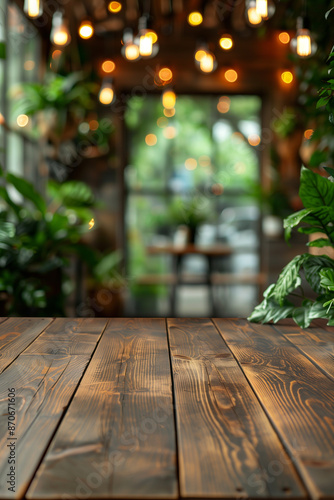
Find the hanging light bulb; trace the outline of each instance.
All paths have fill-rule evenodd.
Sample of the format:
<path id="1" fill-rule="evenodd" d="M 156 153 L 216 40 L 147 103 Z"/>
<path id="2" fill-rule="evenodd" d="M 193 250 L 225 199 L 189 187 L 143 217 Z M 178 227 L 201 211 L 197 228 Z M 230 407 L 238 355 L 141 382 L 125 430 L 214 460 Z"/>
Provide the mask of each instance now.
<path id="1" fill-rule="evenodd" d="M 111 104 L 113 102 L 114 98 L 114 91 L 111 80 L 104 80 L 101 86 L 101 88 L 99 94 L 99 100 L 102 104 L 107 105 Z"/>
<path id="2" fill-rule="evenodd" d="M 194 11 L 189 14 L 187 19 L 189 24 L 192 26 L 196 26 L 200 25 L 203 21 L 203 17 L 201 13 L 197 11 Z"/>
<path id="3" fill-rule="evenodd" d="M 206 73 L 210 73 L 215 70 L 217 66 L 217 62 L 215 57 L 213 53 L 209 51 L 207 44 L 203 43 L 198 47 L 198 48 L 195 53 L 195 62 L 196 64 L 202 72 Z"/>
<path id="4" fill-rule="evenodd" d="M 175 93 L 171 90 L 165 90 L 162 95 L 162 103 L 164 108 L 168 110 L 174 109 L 176 101 L 176 97 Z"/>
<path id="5" fill-rule="evenodd" d="M 40 0 L 25 0 L 24 3 L 24 12 L 31 18 L 36 18 L 42 15 L 43 11 L 42 6 L 42 1 Z"/>
<path id="6" fill-rule="evenodd" d="M 261 25 L 263 21 L 262 16 L 259 15 L 256 10 L 255 1 L 250 1 L 246 10 L 246 19 L 251 26 L 257 26 Z"/>
<path id="7" fill-rule="evenodd" d="M 223 34 L 225 35 L 222 35 L 219 41 L 219 43 L 220 47 L 224 50 L 229 50 L 231 49 L 233 45 L 233 41 L 232 36 L 228 34 Z"/>
<path id="8" fill-rule="evenodd" d="M 51 40 L 54 45 L 61 46 L 65 46 L 69 44 L 71 39 L 70 33 L 68 28 L 63 18 L 62 12 L 57 11 L 53 14 L 52 23 L 52 27 L 50 35 Z"/>
<path id="9" fill-rule="evenodd" d="M 92 24 L 89 20 L 85 20 L 81 22 L 79 29 L 79 34 L 82 39 L 88 39 L 92 37 L 94 33 L 94 29 Z"/>
<path id="10" fill-rule="evenodd" d="M 138 59 L 140 57 L 139 48 L 138 44 L 134 41 L 133 37 L 133 33 L 131 29 L 129 28 L 128 28 L 124 30 L 123 37 L 123 45 L 121 51 L 123 57 L 130 61 L 134 61 Z"/>
<path id="11" fill-rule="evenodd" d="M 297 17 L 297 28 L 296 37 L 292 39 L 290 44 L 291 48 L 299 57 L 303 58 L 307 58 L 315 54 L 317 49 L 317 45 L 313 39 L 311 35 L 310 31 L 307 26 L 308 26 L 307 19 L 302 17 Z"/>
<path id="12" fill-rule="evenodd" d="M 263 18 L 267 18 L 268 16 L 268 0 L 256 0 L 256 4 L 255 7 L 257 15 L 263 17 Z"/>
<path id="13" fill-rule="evenodd" d="M 158 53 L 159 47 L 157 43 L 158 38 L 155 32 L 147 27 L 148 19 L 147 15 L 143 15 L 145 16 L 140 17 L 138 24 L 139 52 L 140 56 L 147 58 L 154 57 Z"/>

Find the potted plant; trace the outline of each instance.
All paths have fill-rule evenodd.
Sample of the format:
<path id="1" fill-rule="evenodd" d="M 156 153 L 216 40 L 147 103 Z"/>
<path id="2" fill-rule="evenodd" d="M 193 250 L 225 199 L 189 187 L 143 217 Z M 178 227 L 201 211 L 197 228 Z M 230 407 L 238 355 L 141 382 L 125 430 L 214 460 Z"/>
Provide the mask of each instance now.
<path id="1" fill-rule="evenodd" d="M 173 225 L 186 227 L 188 232 L 188 243 L 192 244 L 195 242 L 197 233 L 200 226 L 209 219 L 209 215 L 207 205 L 207 200 L 203 197 L 194 197 L 185 200 L 181 199 L 177 199 L 172 203 L 169 214 L 170 221 Z"/>

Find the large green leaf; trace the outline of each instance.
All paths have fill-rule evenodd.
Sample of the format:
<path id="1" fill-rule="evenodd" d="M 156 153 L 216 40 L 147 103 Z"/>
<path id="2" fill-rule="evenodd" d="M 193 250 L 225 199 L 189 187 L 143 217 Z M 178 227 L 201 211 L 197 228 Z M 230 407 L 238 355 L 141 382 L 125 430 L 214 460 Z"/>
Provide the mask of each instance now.
<path id="1" fill-rule="evenodd" d="M 332 292 L 334 291 L 334 269 L 332 268 L 325 268 L 320 271 L 320 282 L 321 286 L 327 290 L 327 291 Z"/>
<path id="2" fill-rule="evenodd" d="M 334 246 L 334 244 L 330 242 L 328 238 L 320 238 L 316 239 L 307 243 L 308 246 L 311 247 L 316 247 L 321 248 L 329 246 Z"/>
<path id="3" fill-rule="evenodd" d="M 334 261 L 329 257 L 324 255 L 322 256 L 316 256 L 310 255 L 309 258 L 304 261 L 303 266 L 305 277 L 308 282 L 313 290 L 318 294 L 323 293 L 323 289 L 321 285 L 321 271 L 325 268 L 330 268 L 334 269 Z"/>
<path id="4" fill-rule="evenodd" d="M 304 262 L 310 258 L 310 254 L 303 254 L 297 256 L 290 261 L 284 268 L 279 276 L 276 284 L 271 291 L 270 296 L 276 300 L 280 305 L 283 305 L 284 299 L 301 284 L 300 269 Z"/>
<path id="5" fill-rule="evenodd" d="M 301 171 L 299 195 L 306 209 L 307 208 L 323 207 L 325 206 L 330 207 L 334 207 L 334 184 L 328 179 L 323 177 L 304 167 L 302 167 Z"/>
<path id="6" fill-rule="evenodd" d="M 40 194 L 36 191 L 34 187 L 31 183 L 20 177 L 15 176 L 14 174 L 8 173 L 6 177 L 7 177 L 7 181 L 11 183 L 20 194 L 26 199 L 32 202 L 35 207 L 44 215 L 46 211 L 46 205 L 45 201 Z"/>
<path id="7" fill-rule="evenodd" d="M 265 299 L 262 303 L 257 306 L 252 313 L 248 318 L 249 321 L 259 323 L 259 322 L 264 323 L 271 321 L 275 323 L 282 319 L 284 319 L 292 316 L 294 308 L 294 306 L 286 301 L 285 305 L 282 306 L 273 300 L 269 300 Z"/>
<path id="8" fill-rule="evenodd" d="M 293 311 L 292 317 L 297 324 L 302 328 L 306 328 L 310 325 L 311 321 L 310 314 L 311 307 L 310 305 L 308 306 L 296 307 Z"/>
<path id="9" fill-rule="evenodd" d="M 283 226 L 285 228 L 292 228 L 299 224 L 306 216 L 310 214 L 311 210 L 309 209 L 304 209 L 290 215 L 286 218 L 284 219 Z"/>

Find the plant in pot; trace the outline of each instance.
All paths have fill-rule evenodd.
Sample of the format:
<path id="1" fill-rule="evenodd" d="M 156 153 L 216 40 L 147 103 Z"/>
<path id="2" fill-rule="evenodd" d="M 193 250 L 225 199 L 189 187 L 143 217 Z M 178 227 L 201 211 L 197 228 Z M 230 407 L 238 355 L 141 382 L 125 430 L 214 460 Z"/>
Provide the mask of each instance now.
<path id="1" fill-rule="evenodd" d="M 196 237 L 199 227 L 209 219 L 210 215 L 208 211 L 208 204 L 206 199 L 201 196 L 193 197 L 186 199 L 176 199 L 172 204 L 170 208 L 169 215 L 170 222 L 174 225 L 179 226 L 184 226 L 187 228 L 188 236 L 188 243 L 193 244 L 195 243 Z"/>
<path id="2" fill-rule="evenodd" d="M 25 316 L 64 316 L 67 295 L 71 290 L 71 282 L 67 270 L 71 258 L 84 256 L 85 245 L 82 241 L 82 235 L 89 231 L 93 214 L 92 209 L 95 203 L 93 194 L 88 186 L 81 182 L 71 181 L 60 184 L 50 181 L 48 185 L 48 193 L 50 201 L 37 192 L 31 183 L 22 178 L 10 173 L 4 173 L 1 169 L 0 174 L 0 285 L 2 314 Z"/>

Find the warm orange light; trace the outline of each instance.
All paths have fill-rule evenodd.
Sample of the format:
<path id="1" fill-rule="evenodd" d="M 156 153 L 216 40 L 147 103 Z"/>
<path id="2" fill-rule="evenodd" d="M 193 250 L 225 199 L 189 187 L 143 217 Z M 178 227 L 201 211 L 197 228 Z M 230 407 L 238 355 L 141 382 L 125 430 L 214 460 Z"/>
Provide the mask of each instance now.
<path id="1" fill-rule="evenodd" d="M 305 129 L 304 135 L 305 139 L 309 140 L 309 138 L 310 140 L 312 136 L 314 132 L 314 130 L 312 129 L 307 129 L 306 131 Z"/>
<path id="2" fill-rule="evenodd" d="M 102 64 L 101 66 L 102 70 L 106 73 L 110 73 L 114 71 L 116 66 L 114 62 L 111 60 L 105 60 Z"/>
<path id="3" fill-rule="evenodd" d="M 233 83 L 238 79 L 238 73 L 234 70 L 232 69 L 230 69 L 225 72 L 225 78 L 228 82 Z"/>
<path id="4" fill-rule="evenodd" d="M 25 0 L 24 5 L 24 12 L 31 18 L 35 18 L 39 17 L 42 13 L 42 7 L 41 0 Z"/>
<path id="5" fill-rule="evenodd" d="M 138 59 L 138 58 L 140 54 L 138 45 L 134 44 L 136 43 L 129 42 L 125 47 L 125 55 L 126 59 L 130 60 L 130 61 Z"/>
<path id="6" fill-rule="evenodd" d="M 232 135 L 233 138 L 238 140 L 239 141 L 244 141 L 244 137 L 242 133 L 238 132 L 233 132 Z"/>
<path id="7" fill-rule="evenodd" d="M 261 140 L 259 135 L 257 134 L 252 134 L 248 136 L 248 141 L 251 146 L 258 146 L 260 144 Z"/>
<path id="8" fill-rule="evenodd" d="M 309 30 L 305 29 L 300 29 L 299 31 L 298 29 L 296 40 L 297 38 L 297 45 L 296 49 L 297 53 L 300 57 L 308 57 L 312 52 L 312 44 Z"/>
<path id="9" fill-rule="evenodd" d="M 114 98 L 114 91 L 111 85 L 112 84 L 105 84 L 101 89 L 99 95 L 99 100 L 102 104 L 107 105 L 111 104 Z"/>
<path id="10" fill-rule="evenodd" d="M 267 18 L 268 16 L 268 0 L 256 0 L 256 5 L 255 7 L 257 15 L 263 17 L 263 18 Z"/>
<path id="11" fill-rule="evenodd" d="M 278 37 L 280 42 L 283 44 L 288 44 L 290 41 L 290 35 L 286 32 L 281 32 Z"/>
<path id="12" fill-rule="evenodd" d="M 0 125 L 4 125 L 5 124 L 5 120 L 4 117 L 0 111 Z"/>
<path id="13" fill-rule="evenodd" d="M 16 122 L 19 127 L 26 127 L 29 122 L 29 118 L 28 116 L 24 114 L 20 114 L 17 118 Z"/>
<path id="14" fill-rule="evenodd" d="M 97 120 L 91 120 L 89 123 L 89 128 L 94 131 L 98 129 L 99 128 L 99 124 Z"/>
<path id="15" fill-rule="evenodd" d="M 152 54 L 153 48 L 153 44 L 151 36 L 150 36 L 146 33 L 142 35 L 141 35 L 139 39 L 139 51 L 140 55 L 145 57 L 153 55 Z"/>
<path id="16" fill-rule="evenodd" d="M 202 58 L 206 55 L 206 51 L 204 49 L 200 49 L 196 51 L 195 56 L 196 61 L 200 62 Z"/>
<path id="17" fill-rule="evenodd" d="M 293 80 L 293 74 L 289 71 L 285 71 L 281 73 L 281 77 L 282 81 L 286 84 L 291 84 Z"/>
<path id="18" fill-rule="evenodd" d="M 225 96 L 220 98 L 218 104 L 217 103 L 217 108 L 220 113 L 226 113 L 229 111 L 230 107 L 230 100 L 229 98 Z"/>
<path id="19" fill-rule="evenodd" d="M 247 16 L 248 20 L 251 25 L 259 25 L 262 21 L 262 16 L 258 15 L 258 14 L 255 7 L 251 7 L 247 9 Z"/>
<path id="20" fill-rule="evenodd" d="M 192 170 L 196 169 L 197 165 L 197 162 L 195 158 L 188 158 L 188 160 L 187 158 L 184 165 L 187 170 Z"/>
<path id="21" fill-rule="evenodd" d="M 145 136 L 145 141 L 148 146 L 152 146 L 156 145 L 157 141 L 157 136 L 154 134 L 149 134 Z"/>
<path id="22" fill-rule="evenodd" d="M 152 30 L 148 30 L 146 33 L 146 36 L 150 37 L 152 41 L 152 44 L 156 43 L 158 39 L 158 36 L 156 32 Z"/>
<path id="23" fill-rule="evenodd" d="M 219 42 L 220 46 L 223 50 L 229 50 L 231 49 L 233 45 L 233 41 L 231 36 L 229 35 L 224 35 L 220 38 Z"/>
<path id="24" fill-rule="evenodd" d="M 113 13 L 117 13 L 121 11 L 122 7 L 122 4 L 119 2 L 115 1 L 111 1 L 108 6 L 109 11 Z"/>
<path id="25" fill-rule="evenodd" d="M 170 90 L 167 90 L 163 92 L 162 97 L 162 103 L 164 108 L 169 110 L 174 108 L 175 106 L 176 100 L 176 96 L 174 92 Z"/>
<path id="26" fill-rule="evenodd" d="M 95 224 L 95 221 L 93 217 L 89 222 L 88 225 L 90 231 L 94 226 Z"/>
<path id="27" fill-rule="evenodd" d="M 54 34 L 53 43 L 56 45 L 63 46 L 68 44 L 69 40 L 69 35 L 67 31 L 63 30 L 59 30 Z"/>
<path id="28" fill-rule="evenodd" d="M 171 70 L 167 67 L 165 67 L 161 69 L 160 70 L 158 74 L 160 79 L 161 80 L 165 82 L 169 82 L 168 81 L 172 80 L 173 76 L 173 74 Z"/>
<path id="29" fill-rule="evenodd" d="M 214 70 L 214 66 L 215 60 L 213 54 L 212 54 L 208 52 L 200 59 L 200 68 L 202 72 L 208 73 L 212 72 Z"/>
<path id="30" fill-rule="evenodd" d="M 32 60 L 26 60 L 24 64 L 24 68 L 26 71 L 30 71 L 34 69 L 35 67 L 35 62 Z"/>
<path id="31" fill-rule="evenodd" d="M 169 118 L 170 117 L 174 116 L 175 114 L 175 108 L 171 108 L 173 109 L 164 109 L 163 112 L 165 116 Z"/>
<path id="32" fill-rule="evenodd" d="M 176 128 L 172 126 L 167 126 L 169 127 L 164 128 L 163 133 L 164 137 L 168 139 L 172 139 L 176 137 Z"/>
<path id="33" fill-rule="evenodd" d="M 188 23 L 192 26 L 197 26 L 201 24 L 203 20 L 203 17 L 201 13 L 196 11 L 192 12 L 188 15 Z"/>
<path id="34" fill-rule="evenodd" d="M 94 29 L 92 23 L 89 21 L 82 21 L 82 22 L 79 28 L 79 34 L 82 39 L 88 39 L 92 37 L 94 33 Z"/>
<path id="35" fill-rule="evenodd" d="M 52 59 L 56 59 L 60 57 L 62 53 L 62 51 L 58 49 L 57 49 L 53 51 L 52 54 Z"/>
<path id="36" fill-rule="evenodd" d="M 165 117 L 159 117 L 157 121 L 157 123 L 158 127 L 163 128 L 165 128 L 168 124 L 168 119 Z"/>

